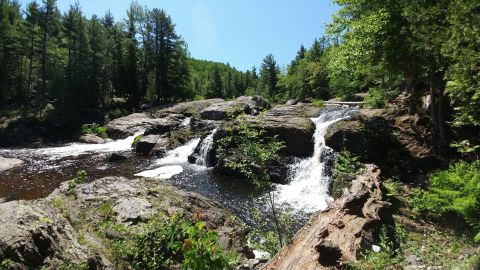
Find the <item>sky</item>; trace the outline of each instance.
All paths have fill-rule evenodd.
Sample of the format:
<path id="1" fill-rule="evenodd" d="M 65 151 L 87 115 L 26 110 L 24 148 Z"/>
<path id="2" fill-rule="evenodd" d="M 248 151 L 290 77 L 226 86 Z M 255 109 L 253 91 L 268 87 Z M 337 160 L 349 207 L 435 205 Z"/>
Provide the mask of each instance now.
<path id="1" fill-rule="evenodd" d="M 250 69 L 254 65 L 258 67 L 267 54 L 272 53 L 280 66 L 284 69 L 295 56 L 301 44 L 308 47 L 312 44 L 314 39 L 323 36 L 326 25 L 337 8 L 330 0 L 137 0 L 138 3 L 151 9 L 156 8 L 162 8 L 169 14 L 176 25 L 176 30 L 184 39 L 187 43 L 191 56 L 195 58 L 228 63 L 240 70 Z M 94 14 L 102 17 L 109 8 L 117 21 L 126 18 L 126 11 L 131 1 L 123 0 L 77 0 L 80 4 L 85 15 L 89 17 Z M 60 11 L 66 12 L 70 5 L 74 4 L 76 0 L 57 0 Z M 31 0 L 20 0 L 24 7 Z"/>

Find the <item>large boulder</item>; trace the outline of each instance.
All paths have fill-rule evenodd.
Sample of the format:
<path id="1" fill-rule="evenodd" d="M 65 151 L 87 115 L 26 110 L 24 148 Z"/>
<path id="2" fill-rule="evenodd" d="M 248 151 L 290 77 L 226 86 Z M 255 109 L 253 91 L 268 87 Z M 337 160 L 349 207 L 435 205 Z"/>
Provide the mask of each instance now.
<path id="1" fill-rule="evenodd" d="M 438 164 L 433 149 L 432 136 L 429 130 L 428 124 L 428 120 L 419 116 L 401 115 L 399 116 L 390 114 L 382 110 L 362 110 L 359 115 L 338 122 L 330 126 L 325 137 L 326 144 L 336 151 L 346 150 L 362 158 L 365 163 L 373 163 L 379 166 L 384 174 L 388 177 L 395 175 L 400 176 L 403 180 L 408 180 L 412 177 L 423 173 Z"/>
<path id="2" fill-rule="evenodd" d="M 162 118 L 152 118 L 151 116 L 144 113 L 135 113 L 124 117 L 118 118 L 112 121 L 106 125 L 108 136 L 114 139 L 124 138 L 132 135 L 139 131 L 145 130 L 149 130 L 149 134 L 162 134 L 170 131 L 179 127 L 184 117 L 180 115 L 168 115 Z"/>
<path id="3" fill-rule="evenodd" d="M 306 103 L 297 103 L 293 105 L 288 104 L 275 106 L 265 114 L 268 116 L 284 116 L 297 117 L 310 118 L 314 118 L 318 117 L 325 108 L 326 107 L 321 107 Z"/>
<path id="4" fill-rule="evenodd" d="M 48 265 L 55 269 L 62 264 L 63 260 L 70 261 L 74 263 L 87 263 L 89 259 L 93 258 L 88 250 L 77 242 L 78 237 L 70 223 L 61 215 L 57 215 L 44 205 L 33 202 L 12 201 L 0 204 L 0 219 L 3 223 L 0 227 L 0 261 L 7 259 L 15 262 L 12 269 L 37 269 L 44 265 Z"/>
<path id="5" fill-rule="evenodd" d="M 179 103 L 173 106 L 163 109 L 158 112 L 158 114 L 182 114 L 188 116 L 199 113 L 206 108 L 214 104 L 225 102 L 225 100 L 217 98 L 215 99 L 210 99 L 195 101 L 185 102 Z"/>
<path id="6" fill-rule="evenodd" d="M 241 96 L 235 100 L 219 103 L 214 104 L 202 110 L 201 115 L 202 119 L 215 120 L 223 120 L 227 119 L 229 113 L 233 112 L 238 110 L 240 112 L 253 115 L 257 115 L 260 111 L 268 109 L 271 107 L 267 101 L 262 98 L 257 96 L 249 97 L 245 96 Z"/>
<path id="7" fill-rule="evenodd" d="M 165 154 L 170 146 L 170 141 L 168 137 L 157 135 L 145 135 L 137 142 L 135 147 L 135 151 L 137 154 L 146 155 L 151 155 L 160 156 Z"/>
<path id="8" fill-rule="evenodd" d="M 79 142 L 91 144 L 102 144 L 106 142 L 107 141 L 103 138 L 93 134 L 84 134 L 86 135 L 82 135 L 79 139 Z"/>
<path id="9" fill-rule="evenodd" d="M 309 118 L 299 117 L 293 117 L 286 115 L 278 116 L 266 115 L 265 117 L 255 116 L 247 116 L 247 120 L 251 125 L 262 127 L 266 130 L 266 135 L 271 137 L 276 136 L 282 141 L 285 142 L 285 148 L 280 152 L 285 155 L 300 157 L 307 157 L 313 155 L 314 145 L 313 137 L 315 130 L 315 125 Z"/>
<path id="10" fill-rule="evenodd" d="M 22 160 L 14 158 L 7 158 L 0 156 L 0 173 L 4 172 L 4 171 L 12 169 L 19 166 L 22 166 L 25 162 Z"/>

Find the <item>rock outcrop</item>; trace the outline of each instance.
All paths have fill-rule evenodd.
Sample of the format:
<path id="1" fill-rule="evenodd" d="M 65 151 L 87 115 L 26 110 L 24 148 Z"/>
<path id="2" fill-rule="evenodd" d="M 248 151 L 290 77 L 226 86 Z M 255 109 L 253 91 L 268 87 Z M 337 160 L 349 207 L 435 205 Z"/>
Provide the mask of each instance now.
<path id="1" fill-rule="evenodd" d="M 112 121 L 106 125 L 107 131 L 110 138 L 117 139 L 124 138 L 132 135 L 139 131 L 143 130 L 147 130 L 147 134 L 162 134 L 170 131 L 179 127 L 181 123 L 185 116 L 172 114 L 161 118 L 155 118 L 145 113 L 135 113 L 124 117 L 118 118 Z"/>
<path id="2" fill-rule="evenodd" d="M 7 158 L 0 156 L 0 173 L 1 173 L 7 170 L 12 169 L 16 167 L 21 166 L 24 164 L 24 161 L 19 159 L 13 158 Z"/>
<path id="3" fill-rule="evenodd" d="M 249 97 L 245 96 L 240 96 L 236 100 L 219 103 L 214 104 L 208 107 L 201 111 L 201 115 L 202 119 L 213 120 L 223 120 L 227 119 L 228 113 L 238 110 L 240 112 L 253 115 L 257 115 L 261 111 L 271 108 L 271 105 L 267 101 L 262 98 L 258 96 Z"/>
<path id="4" fill-rule="evenodd" d="M 137 142 L 135 147 L 135 151 L 137 154 L 146 155 L 162 156 L 163 155 L 167 152 L 170 146 L 170 141 L 167 137 L 159 135 L 145 135 Z"/>
<path id="5" fill-rule="evenodd" d="M 166 114 L 182 114 L 187 116 L 191 116 L 194 114 L 198 114 L 205 109 L 210 106 L 214 104 L 225 102 L 225 100 L 218 98 L 214 98 L 216 99 L 210 99 L 195 101 L 185 102 L 179 103 L 175 105 L 161 110 L 155 113 L 156 116 L 159 117 Z"/>
<path id="6" fill-rule="evenodd" d="M 99 235 L 100 224 L 105 224 L 105 220 L 110 220 L 117 224 L 121 224 L 134 229 L 138 224 L 160 216 L 170 216 L 176 213 L 184 212 L 192 217 L 195 215 L 205 221 L 207 228 L 219 232 L 220 242 L 225 247 L 243 253 L 247 250 L 243 238 L 246 232 L 237 221 L 230 218 L 232 214 L 216 203 L 202 196 L 193 193 L 181 191 L 162 182 L 145 179 L 128 179 L 120 177 L 106 177 L 87 184 L 80 185 L 70 191 L 68 183 L 64 184 L 47 198 L 33 201 L 13 201 L 0 204 L 0 219 L 3 223 L 0 227 L 0 260 L 9 259 L 15 267 L 11 269 L 26 269 L 46 267 L 52 269 L 58 269 L 67 262 L 73 265 L 86 264 L 92 269 L 116 269 L 109 260 L 103 234 L 115 233 L 107 230 Z"/>
<path id="7" fill-rule="evenodd" d="M 408 180 L 411 177 L 422 173 L 423 170 L 427 170 L 436 164 L 435 154 L 433 149 L 432 136 L 430 132 L 428 119 L 415 115 L 396 115 L 385 110 L 370 110 L 361 110 L 361 114 L 336 123 L 330 127 L 325 137 L 326 144 L 336 151 L 348 150 L 350 152 L 361 157 L 363 162 L 377 164 L 381 169 L 383 174 L 387 176 L 396 175 Z"/>
<path id="8" fill-rule="evenodd" d="M 373 227 L 384 213 L 389 203 L 382 201 L 382 194 L 379 179 L 379 169 L 373 165 L 367 165 L 365 173 L 352 182 L 352 186 L 348 192 L 334 202 L 327 210 L 314 214 L 309 221 L 294 237 L 291 244 L 287 245 L 261 269 L 267 270 L 274 269 L 298 269 L 309 270 L 332 269 L 332 267 L 340 267 L 344 261 L 356 261 L 363 243 L 364 244 L 365 231 Z"/>
<path id="9" fill-rule="evenodd" d="M 102 144 L 106 142 L 106 140 L 105 139 L 93 134 L 87 134 L 80 136 L 79 141 L 79 142 L 91 144 Z"/>
<path id="10" fill-rule="evenodd" d="M 285 142 L 285 147 L 282 151 L 282 154 L 290 156 L 303 157 L 307 157 L 312 155 L 314 146 L 313 136 L 315 131 L 315 124 L 308 118 L 285 115 L 279 116 L 267 115 L 263 117 L 248 116 L 246 121 L 255 126 L 259 126 L 264 128 L 267 136 L 278 136 L 278 139 Z"/>

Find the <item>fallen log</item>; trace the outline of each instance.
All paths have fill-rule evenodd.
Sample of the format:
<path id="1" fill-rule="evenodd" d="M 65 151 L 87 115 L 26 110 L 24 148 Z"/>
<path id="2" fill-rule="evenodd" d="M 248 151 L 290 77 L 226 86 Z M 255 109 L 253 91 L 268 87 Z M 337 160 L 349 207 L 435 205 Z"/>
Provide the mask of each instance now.
<path id="1" fill-rule="evenodd" d="M 324 104 L 329 105 L 346 105 L 353 106 L 366 104 L 366 102 L 362 101 L 357 102 L 351 101 L 325 101 Z"/>
<path id="2" fill-rule="evenodd" d="M 331 269 L 333 267 L 340 267 L 344 261 L 356 261 L 365 230 L 380 220 L 380 211 L 390 204 L 383 202 L 379 179 L 380 170 L 375 165 L 367 165 L 363 174 L 353 181 L 350 190 L 332 204 L 327 210 L 314 214 L 309 221 L 294 237 L 291 244 L 287 245 L 261 269 L 267 270 L 294 269 L 308 270 Z"/>

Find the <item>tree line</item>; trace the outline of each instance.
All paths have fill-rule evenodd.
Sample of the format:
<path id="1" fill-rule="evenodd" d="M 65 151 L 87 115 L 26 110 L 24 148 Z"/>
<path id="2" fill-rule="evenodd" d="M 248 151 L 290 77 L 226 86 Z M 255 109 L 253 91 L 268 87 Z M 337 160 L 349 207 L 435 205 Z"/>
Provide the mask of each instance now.
<path id="1" fill-rule="evenodd" d="M 368 92 L 367 99 L 372 101 L 375 106 L 383 106 L 388 101 L 394 101 L 402 92 L 406 98 L 410 112 L 414 113 L 419 108 L 415 101 L 422 96 L 430 95 L 430 109 L 432 124 L 436 140 L 444 145 L 448 142 L 446 126 L 450 124 L 458 126 L 480 126 L 480 27 L 480 2 L 473 0 L 441 0 L 437 1 L 391 0 L 334 0 L 340 9 L 333 17 L 333 21 L 327 26 L 327 36 L 315 41 L 308 50 L 302 45 L 295 58 L 287 68 L 285 72 L 281 72 L 270 55 L 263 60 L 261 81 L 264 86 L 261 92 L 279 101 L 290 99 L 302 100 L 308 97 L 322 99 L 337 97 L 350 100 L 358 92 Z"/>
<path id="2" fill-rule="evenodd" d="M 250 84 L 251 77 L 250 72 L 241 72 L 228 65 L 192 59 L 189 54 L 186 42 L 175 32 L 175 25 L 163 9 L 148 9 L 134 2 L 127 11 L 125 19 L 116 22 L 109 10 L 102 18 L 95 15 L 87 19 L 78 3 L 71 6 L 69 10 L 63 14 L 59 11 L 55 0 L 31 1 L 23 11 L 17 0 L 0 0 L 0 106 L 10 108 L 22 107 L 35 112 L 44 112 L 52 108 L 70 121 L 87 121 L 84 116 L 93 111 L 107 110 L 119 101 L 124 101 L 124 105 L 129 109 L 137 108 L 146 103 L 166 103 L 208 97 L 218 97 L 231 98 L 243 94 Z"/>

